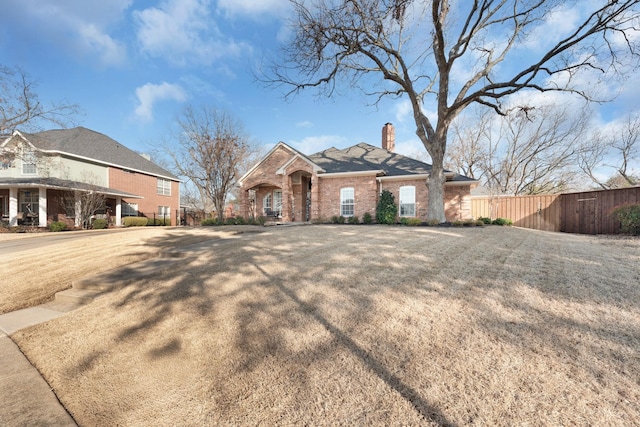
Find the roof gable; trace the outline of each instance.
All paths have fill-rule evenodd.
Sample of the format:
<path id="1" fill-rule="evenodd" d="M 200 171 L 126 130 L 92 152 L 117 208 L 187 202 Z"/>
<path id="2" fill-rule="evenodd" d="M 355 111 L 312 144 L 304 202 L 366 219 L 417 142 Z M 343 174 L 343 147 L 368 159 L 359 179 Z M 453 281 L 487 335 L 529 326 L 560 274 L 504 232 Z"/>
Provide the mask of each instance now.
<path id="1" fill-rule="evenodd" d="M 131 170 L 172 179 L 179 180 L 175 175 L 111 138 L 101 133 L 82 127 L 77 128 L 52 130 L 29 134 L 16 132 L 36 148 L 44 152 L 57 153 Z"/>
<path id="2" fill-rule="evenodd" d="M 281 150 L 284 150 L 289 152 L 291 156 L 287 161 L 277 167 L 275 174 L 282 174 L 286 168 L 298 159 L 300 159 L 308 163 L 313 167 L 314 171 L 324 171 L 318 165 L 311 161 L 309 157 L 305 155 L 281 141 L 276 144 L 267 154 L 248 171 L 238 180 L 240 186 L 245 181 L 274 155 Z"/>

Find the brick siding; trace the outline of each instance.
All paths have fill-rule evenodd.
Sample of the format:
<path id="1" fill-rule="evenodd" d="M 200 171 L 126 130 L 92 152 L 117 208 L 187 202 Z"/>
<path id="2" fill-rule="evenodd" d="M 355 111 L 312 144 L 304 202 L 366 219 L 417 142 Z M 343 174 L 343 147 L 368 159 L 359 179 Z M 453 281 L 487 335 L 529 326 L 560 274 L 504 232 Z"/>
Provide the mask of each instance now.
<path id="1" fill-rule="evenodd" d="M 135 173 L 126 172 L 117 168 L 109 168 L 109 187 L 115 189 L 143 197 L 142 199 L 132 198 L 123 198 L 122 202 L 132 203 L 138 205 L 138 211 L 148 216 L 158 213 L 158 206 L 168 206 L 170 210 L 171 221 L 171 225 L 177 225 L 176 214 L 179 208 L 179 182 L 171 181 L 171 195 L 165 195 L 157 194 L 157 186 L 158 178 L 153 176 L 135 172 Z"/>

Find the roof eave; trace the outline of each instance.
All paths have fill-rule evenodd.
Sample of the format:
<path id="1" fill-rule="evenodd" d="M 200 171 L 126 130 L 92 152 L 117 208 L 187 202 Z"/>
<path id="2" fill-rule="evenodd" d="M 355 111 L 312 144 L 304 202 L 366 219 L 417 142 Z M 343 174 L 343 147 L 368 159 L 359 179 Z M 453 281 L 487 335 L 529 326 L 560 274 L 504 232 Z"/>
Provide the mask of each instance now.
<path id="1" fill-rule="evenodd" d="M 318 178 L 334 178 L 347 177 L 362 176 L 366 176 L 375 175 L 373 176 L 383 175 L 385 172 L 382 170 L 368 170 L 366 171 L 356 171 L 344 172 L 324 173 L 318 174 Z"/>

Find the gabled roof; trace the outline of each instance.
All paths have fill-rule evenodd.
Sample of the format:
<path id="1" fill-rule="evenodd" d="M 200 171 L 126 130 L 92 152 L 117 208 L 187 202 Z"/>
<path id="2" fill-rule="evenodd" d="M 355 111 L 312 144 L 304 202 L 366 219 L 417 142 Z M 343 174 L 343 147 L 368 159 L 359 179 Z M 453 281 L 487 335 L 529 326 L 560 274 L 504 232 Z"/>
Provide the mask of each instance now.
<path id="1" fill-rule="evenodd" d="M 280 166 L 280 167 L 276 173 L 282 173 L 282 170 L 298 158 L 312 165 L 315 171 L 323 171 L 323 169 L 312 161 L 311 161 L 309 157 L 281 141 L 280 141 L 257 163 L 238 180 L 238 184 L 242 185 L 243 181 L 265 162 L 273 153 L 282 148 L 291 152 L 293 157 L 285 164 Z"/>
<path id="2" fill-rule="evenodd" d="M 372 171 L 370 172 L 383 171 L 384 176 L 395 176 L 418 175 L 429 174 L 432 168 L 429 164 L 364 143 L 362 143 L 343 149 L 330 148 L 321 152 L 309 156 L 309 159 L 320 166 L 328 173 L 340 173 Z"/>
<path id="3" fill-rule="evenodd" d="M 62 154 L 112 166 L 179 181 L 175 175 L 109 137 L 101 133 L 82 127 L 77 128 L 52 130 L 34 133 L 14 132 L 24 138 L 36 148 L 45 152 Z"/>

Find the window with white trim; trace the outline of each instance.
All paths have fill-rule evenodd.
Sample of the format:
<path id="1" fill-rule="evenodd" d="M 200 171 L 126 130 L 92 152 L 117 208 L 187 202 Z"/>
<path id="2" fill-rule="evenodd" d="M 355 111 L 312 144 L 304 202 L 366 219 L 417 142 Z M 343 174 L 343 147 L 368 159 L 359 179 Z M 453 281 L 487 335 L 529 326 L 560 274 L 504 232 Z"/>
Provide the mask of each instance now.
<path id="1" fill-rule="evenodd" d="M 281 215 L 282 211 L 282 191 L 280 190 L 275 190 L 273 193 L 273 210 L 278 213 L 279 217 Z"/>
<path id="2" fill-rule="evenodd" d="M 415 191 L 415 186 L 402 186 L 399 190 L 399 201 L 400 217 L 416 217 Z"/>
<path id="3" fill-rule="evenodd" d="M 35 191 L 25 190 L 19 192 L 18 198 L 19 208 L 19 212 L 23 212 L 25 216 L 33 217 L 38 216 L 39 212 L 39 191 L 37 190 Z"/>
<path id="4" fill-rule="evenodd" d="M 265 214 L 269 213 L 272 209 L 272 197 L 271 193 L 266 193 L 263 199 L 263 211 Z"/>
<path id="5" fill-rule="evenodd" d="M 36 161 L 37 161 L 35 153 L 32 151 L 24 151 L 22 159 L 22 175 L 33 175 L 37 174 Z"/>
<path id="6" fill-rule="evenodd" d="M 157 194 L 170 196 L 171 194 L 171 181 L 166 179 L 161 178 L 157 178 Z"/>
<path id="7" fill-rule="evenodd" d="M 170 218 L 170 207 L 168 206 L 158 206 L 158 216 L 162 218 Z"/>
<path id="8" fill-rule="evenodd" d="M 340 208 L 341 216 L 350 217 L 354 215 L 354 188 L 350 187 L 351 188 L 342 188 L 340 194 Z"/>
<path id="9" fill-rule="evenodd" d="M 136 203 L 132 203 L 122 202 L 121 209 L 121 215 L 122 217 L 133 216 L 138 216 L 138 204 Z"/>

